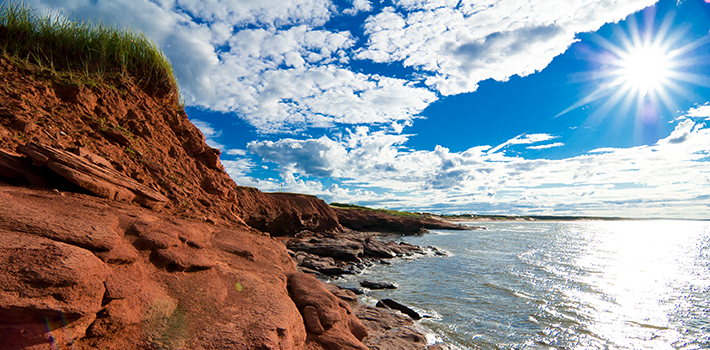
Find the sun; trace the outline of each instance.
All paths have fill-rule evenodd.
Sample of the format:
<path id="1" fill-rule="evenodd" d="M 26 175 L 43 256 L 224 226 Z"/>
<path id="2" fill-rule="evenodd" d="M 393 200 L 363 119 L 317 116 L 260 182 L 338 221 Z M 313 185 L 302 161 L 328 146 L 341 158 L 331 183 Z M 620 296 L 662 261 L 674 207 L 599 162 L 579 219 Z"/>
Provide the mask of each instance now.
<path id="1" fill-rule="evenodd" d="M 660 93 L 669 84 L 669 80 L 672 76 L 673 57 L 672 53 L 665 52 L 662 48 L 649 45 L 643 45 L 639 47 L 635 47 L 621 54 L 618 61 L 618 68 L 615 74 L 618 75 L 617 82 L 629 90 L 637 91 L 639 96 L 647 96 L 649 92 L 654 93 Z"/>
<path id="2" fill-rule="evenodd" d="M 673 17 L 666 17 L 657 27 L 651 20 L 641 29 L 633 16 L 625 29 L 618 25 L 613 37 L 607 38 L 592 35 L 591 40 L 598 45 L 589 59 L 598 68 L 585 73 L 587 80 L 596 84 L 597 88 L 552 118 L 554 119 L 596 101 L 605 100 L 590 117 L 597 118 L 607 116 L 617 107 L 615 115 L 623 117 L 633 108 L 639 117 L 643 117 L 648 122 L 651 115 L 659 115 L 650 111 L 668 110 L 672 111 L 678 109 L 675 99 L 679 96 L 689 96 L 693 93 L 686 87 L 693 85 L 706 85 L 706 78 L 687 70 L 701 61 L 697 58 L 690 56 L 694 49 L 710 43 L 710 34 L 690 42 L 686 41 L 688 27 L 672 28 Z"/>

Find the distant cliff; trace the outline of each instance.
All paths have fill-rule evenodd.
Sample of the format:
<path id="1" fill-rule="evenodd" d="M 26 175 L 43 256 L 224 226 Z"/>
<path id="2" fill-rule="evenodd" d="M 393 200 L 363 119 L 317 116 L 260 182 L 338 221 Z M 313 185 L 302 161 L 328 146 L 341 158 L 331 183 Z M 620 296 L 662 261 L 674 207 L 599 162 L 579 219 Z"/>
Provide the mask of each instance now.
<path id="1" fill-rule="evenodd" d="M 356 209 L 333 208 L 340 224 L 344 227 L 354 230 L 361 231 L 369 231 L 387 233 L 393 233 L 407 235 L 423 233 L 431 229 L 466 230 L 475 228 L 473 227 L 450 223 L 445 221 L 429 217 L 414 217 L 394 216 L 383 212 L 370 210 Z"/>

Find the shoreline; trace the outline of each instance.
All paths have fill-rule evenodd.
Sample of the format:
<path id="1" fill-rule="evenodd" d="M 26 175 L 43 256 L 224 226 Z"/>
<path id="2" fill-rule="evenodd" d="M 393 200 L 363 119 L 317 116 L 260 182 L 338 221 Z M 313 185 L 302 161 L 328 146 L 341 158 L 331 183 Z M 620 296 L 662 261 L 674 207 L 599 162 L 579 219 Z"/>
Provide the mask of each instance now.
<path id="1" fill-rule="evenodd" d="M 404 348 L 415 350 L 437 350 L 454 349 L 455 345 L 446 343 L 440 335 L 419 321 L 430 316 L 414 310 L 419 308 L 410 307 L 394 300 L 392 304 L 383 303 L 386 299 L 366 301 L 370 292 L 377 289 L 398 288 L 401 281 L 383 280 L 375 276 L 364 274 L 368 269 L 379 264 L 390 265 L 393 259 L 416 259 L 427 256 L 446 257 L 448 253 L 434 246 L 419 246 L 393 240 L 381 240 L 382 237 L 407 235 L 402 235 L 369 231 L 365 232 L 352 231 L 333 235 L 335 237 L 310 237 L 298 239 L 294 245 L 294 238 L 284 238 L 278 239 L 287 246 L 288 252 L 300 272 L 314 275 L 329 291 L 349 304 L 357 318 L 366 325 L 371 334 L 363 340 L 364 344 L 375 349 Z M 368 253 L 356 260 L 348 262 L 338 260 L 328 256 L 323 256 L 292 249 L 297 248 L 309 250 L 310 246 L 297 244 L 305 240 L 321 243 L 333 248 L 334 242 L 328 239 L 335 239 L 347 243 L 336 246 L 345 249 L 352 249 L 352 242 L 360 242 L 371 245 Z M 365 281 L 383 284 L 382 288 L 368 288 L 362 286 Z M 329 255 L 347 256 L 345 251 L 331 250 Z M 394 254 L 385 257 L 388 248 Z M 372 253 L 383 254 L 377 257 Z M 379 248 L 376 253 L 373 247 Z"/>

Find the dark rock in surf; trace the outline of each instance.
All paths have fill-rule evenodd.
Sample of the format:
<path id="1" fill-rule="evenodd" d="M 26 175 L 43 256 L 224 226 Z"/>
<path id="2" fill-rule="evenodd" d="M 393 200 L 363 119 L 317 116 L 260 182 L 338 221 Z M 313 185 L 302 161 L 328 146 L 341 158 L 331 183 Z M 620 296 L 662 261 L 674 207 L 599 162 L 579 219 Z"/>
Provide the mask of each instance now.
<path id="1" fill-rule="evenodd" d="M 371 289 L 397 289 L 398 285 L 397 284 L 392 282 L 378 281 L 373 281 L 365 280 L 359 283 L 363 287 Z"/>
<path id="2" fill-rule="evenodd" d="M 391 299 L 383 299 L 377 302 L 376 307 L 387 308 L 397 310 L 409 316 L 414 320 L 418 320 L 422 318 L 422 316 L 411 308 L 404 305 Z"/>

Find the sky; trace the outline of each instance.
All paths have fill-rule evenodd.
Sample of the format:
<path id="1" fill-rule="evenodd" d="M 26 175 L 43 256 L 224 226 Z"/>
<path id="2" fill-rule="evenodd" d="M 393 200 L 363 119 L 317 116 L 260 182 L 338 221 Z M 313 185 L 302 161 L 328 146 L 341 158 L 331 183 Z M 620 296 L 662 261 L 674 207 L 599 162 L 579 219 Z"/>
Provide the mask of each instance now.
<path id="1" fill-rule="evenodd" d="M 209 145 L 222 150 L 222 164 L 238 185 L 255 187 L 267 192 L 295 192 L 315 195 L 327 202 L 352 203 L 371 207 L 453 214 L 568 215 L 710 219 L 710 0 L 233 0 L 25 0 L 26 5 L 74 19 L 106 23 L 142 31 L 160 46 L 172 63 L 190 119 L 203 132 Z"/>

